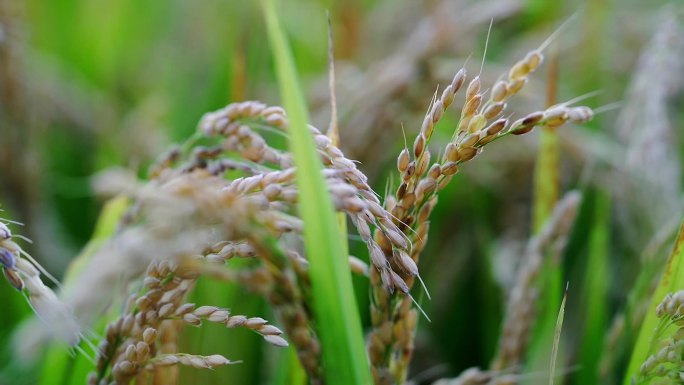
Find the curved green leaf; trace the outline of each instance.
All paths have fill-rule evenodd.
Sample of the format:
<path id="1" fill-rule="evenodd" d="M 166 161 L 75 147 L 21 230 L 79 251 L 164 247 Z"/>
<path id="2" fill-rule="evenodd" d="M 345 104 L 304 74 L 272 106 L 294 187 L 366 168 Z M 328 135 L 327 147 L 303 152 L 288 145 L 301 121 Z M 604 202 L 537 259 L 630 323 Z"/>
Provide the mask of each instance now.
<path id="1" fill-rule="evenodd" d="M 364 346 L 361 323 L 352 285 L 351 274 L 344 251 L 346 241 L 341 238 L 338 224 L 322 173 L 322 166 L 307 125 L 308 115 L 303 96 L 300 89 L 293 59 L 286 38 L 280 26 L 272 0 L 264 0 L 262 3 L 278 77 L 282 100 L 289 117 L 290 145 L 297 168 L 297 183 L 300 194 L 299 210 L 304 221 L 305 248 L 309 259 L 312 284 L 314 310 L 318 331 L 322 344 L 322 356 L 326 383 L 333 385 L 372 384 Z"/>

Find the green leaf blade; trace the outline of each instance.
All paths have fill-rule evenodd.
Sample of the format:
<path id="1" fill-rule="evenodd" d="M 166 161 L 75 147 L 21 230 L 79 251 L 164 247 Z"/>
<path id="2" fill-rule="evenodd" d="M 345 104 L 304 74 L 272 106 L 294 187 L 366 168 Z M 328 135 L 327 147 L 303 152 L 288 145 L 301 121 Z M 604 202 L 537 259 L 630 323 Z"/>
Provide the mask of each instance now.
<path id="1" fill-rule="evenodd" d="M 638 373 L 640 365 L 643 363 L 650 353 L 650 349 L 653 331 L 655 330 L 659 320 L 656 316 L 655 310 L 657 306 L 667 293 L 684 288 L 684 221 L 681 226 L 673 249 L 670 255 L 657 287 L 651 299 L 647 314 L 641 326 L 636 344 L 635 344 L 625 377 L 623 381 L 623 385 L 631 385 L 633 377 Z"/>
<path id="2" fill-rule="evenodd" d="M 283 103 L 289 117 L 290 143 L 297 169 L 297 182 L 300 194 L 299 208 L 304 224 L 305 247 L 309 258 L 315 314 L 322 345 L 322 355 L 326 384 L 372 384 L 364 347 L 362 329 L 352 285 L 350 271 L 344 251 L 346 247 L 340 236 L 340 230 L 322 174 L 322 166 L 315 148 L 312 137 L 307 127 L 308 115 L 299 86 L 293 59 L 284 34 L 280 26 L 272 0 L 264 0 L 262 3 L 270 41 L 275 58 L 277 74 Z"/>

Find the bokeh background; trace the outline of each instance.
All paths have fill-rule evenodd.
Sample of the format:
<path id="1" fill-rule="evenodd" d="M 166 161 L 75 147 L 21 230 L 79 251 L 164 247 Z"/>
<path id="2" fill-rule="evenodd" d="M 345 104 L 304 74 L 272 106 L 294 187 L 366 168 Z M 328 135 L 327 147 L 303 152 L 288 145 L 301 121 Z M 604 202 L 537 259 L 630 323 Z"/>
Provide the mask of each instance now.
<path id="1" fill-rule="evenodd" d="M 404 142 L 402 128 L 411 140 L 438 84 L 444 85 L 465 62 L 470 74 L 479 71 L 490 19 L 494 21 L 481 77 L 490 85 L 514 62 L 546 40 L 561 23 L 572 18 L 547 50 L 558 66 L 557 77 L 542 67 L 511 108 L 522 113 L 545 108 L 551 83 L 557 87 L 557 101 L 591 93 L 585 103 L 602 112 L 587 127 L 565 127 L 560 134 L 560 190 L 582 189 L 586 197 L 563 259 L 564 277 L 571 286 L 565 330 L 569 360 L 578 355 L 587 305 L 584 294 L 588 262 L 599 253 L 608 263 L 596 351 L 600 352 L 614 316 L 624 308 L 644 266 L 665 259 L 682 213 L 681 162 L 684 115 L 684 6 L 680 0 L 597 0 L 576 1 L 512 0 L 298 0 L 281 2 L 280 15 L 290 39 L 315 126 L 326 127 L 330 115 L 327 70 L 328 9 L 332 18 L 342 148 L 370 177 L 376 191 L 382 192 Z M 26 224 L 12 229 L 34 240 L 24 247 L 58 278 L 90 238 L 113 176 L 145 178 L 147 166 L 170 145 L 191 135 L 202 113 L 248 98 L 279 105 L 272 59 L 258 1 L 0 0 L 0 201 L 4 216 Z M 433 323 L 421 322 L 411 379 L 419 381 L 454 375 L 473 365 L 486 366 L 494 353 L 507 293 L 532 227 L 533 180 L 538 138 L 536 134 L 495 143 L 441 193 L 421 271 L 434 298 L 425 304 Z M 223 384 L 268 383 L 278 368 L 277 352 L 249 333 L 206 327 L 183 337 L 192 352 L 220 353 L 244 363 L 210 372 L 184 370 L 182 383 Z M 0 281 L 0 383 L 37 383 L 42 369 L 40 361 L 28 372 L 12 351 L 12 333 L 31 310 L 6 281 Z M 194 294 L 204 301 L 250 314 L 269 314 L 263 301 L 240 290 L 203 281 Z M 439 126 L 434 144 L 447 142 L 458 119 L 453 110 Z M 367 323 L 367 293 L 363 279 L 356 279 L 361 308 Z M 627 357 L 618 358 L 603 379 L 614 382 Z M 350 234 L 352 253 L 366 260 L 365 246 Z M 568 367 L 569 381 L 582 384 L 578 368 Z"/>

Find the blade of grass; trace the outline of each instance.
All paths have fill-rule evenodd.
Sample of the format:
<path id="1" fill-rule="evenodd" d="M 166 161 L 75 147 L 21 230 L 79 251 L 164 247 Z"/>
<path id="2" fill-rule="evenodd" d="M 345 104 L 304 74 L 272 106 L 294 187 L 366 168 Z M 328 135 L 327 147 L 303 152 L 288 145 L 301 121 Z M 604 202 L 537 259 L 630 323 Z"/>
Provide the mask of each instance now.
<path id="1" fill-rule="evenodd" d="M 326 14 L 328 22 L 328 70 L 331 116 L 327 134 L 333 145 L 340 147 L 339 124 L 337 111 L 336 94 L 335 69 L 334 64 L 334 52 L 333 37 L 332 22 L 329 10 Z M 339 225 L 342 239 L 346 239 L 347 235 L 347 226 L 345 213 L 341 212 L 336 214 Z M 343 242 L 344 252 L 345 254 L 349 254 L 347 242 Z"/>
<path id="2" fill-rule="evenodd" d="M 606 331 L 608 315 L 607 295 L 610 275 L 608 258 L 610 247 L 610 198 L 605 192 L 599 191 L 594 194 L 593 215 L 591 223 L 591 232 L 589 236 L 589 248 L 583 288 L 583 307 L 584 311 L 583 322 L 583 332 L 579 354 L 579 363 L 581 367 L 577 374 L 576 384 L 598 383 L 598 365 L 602 356 L 603 341 Z"/>
<path id="3" fill-rule="evenodd" d="M 604 343 L 608 324 L 608 294 L 610 278 L 614 276 L 609 270 L 609 257 L 611 248 L 610 237 L 610 227 L 612 199 L 609 191 L 599 189 L 595 191 L 586 191 L 592 202 L 592 217 L 589 221 L 588 253 L 583 288 L 583 329 L 580 343 L 578 361 L 580 368 L 573 380 L 573 384 L 599 383 L 599 362 L 607 355 L 603 351 L 605 347 Z M 605 35 L 611 10 L 616 5 L 602 0 L 588 0 L 586 4 L 587 9 L 581 13 L 583 32 L 582 44 L 584 48 L 580 55 L 580 65 L 577 70 L 583 74 L 574 91 L 581 94 L 593 91 L 610 89 L 610 83 L 605 80 L 609 79 L 602 63 L 610 62 L 611 51 L 606 49 L 605 41 L 594 37 Z M 592 130 L 596 131 L 611 124 L 599 117 L 586 125 Z M 618 356 L 625 350 L 615 349 L 609 353 Z"/>
<path id="4" fill-rule="evenodd" d="M 300 210 L 304 223 L 305 246 L 309 260 L 313 295 L 313 307 L 317 322 L 319 335 L 322 342 L 322 357 L 327 384 L 372 384 L 364 346 L 361 325 L 351 280 L 351 274 L 343 252 L 345 240 L 340 237 L 340 231 L 322 173 L 322 166 L 315 149 L 313 140 L 307 128 L 308 116 L 303 96 L 300 90 L 294 63 L 286 38 L 280 26 L 273 0 L 262 0 L 262 7 L 266 21 L 269 39 L 275 59 L 277 74 L 284 106 L 289 115 L 291 136 L 290 143 L 297 169 L 297 183 L 300 193 Z"/>
<path id="5" fill-rule="evenodd" d="M 657 287 L 651 299 L 648 312 L 641 326 L 637 340 L 633 350 L 627 371 L 622 385 L 631 385 L 633 376 L 638 372 L 640 366 L 650 354 L 650 344 L 653 332 L 658 324 L 658 320 L 655 310 L 657 305 L 668 292 L 672 292 L 684 287 L 684 222 L 682 222 L 674 247 L 670 255 Z"/>
<path id="6" fill-rule="evenodd" d="M 558 309 L 560 305 L 558 297 L 562 287 L 562 277 L 559 271 L 559 266 L 557 261 L 553 261 L 552 258 L 545 258 L 538 285 L 540 288 L 540 297 L 537 304 L 537 309 L 541 313 L 535 324 L 527 357 L 525 373 L 542 372 L 548 369 L 548 358 L 551 353 L 549 342 L 553 339 L 557 314 L 553 309 Z M 530 377 L 523 377 L 522 383 L 535 383 L 534 379 Z M 554 298 L 549 294 L 554 293 Z"/>
<path id="7" fill-rule="evenodd" d="M 662 258 L 657 258 L 666 254 L 669 246 L 675 242 L 678 234 L 678 225 L 671 229 L 667 226 L 659 230 L 662 234 L 655 234 L 645 251 L 641 255 L 639 260 L 644 261 L 639 268 L 640 271 L 628 295 L 624 315 L 624 329 L 616 345 L 620 347 L 611 352 L 614 356 L 607 358 L 612 370 L 623 362 L 625 367 L 630 358 L 638 337 L 639 331 L 648 310 L 643 308 L 654 290 L 663 268 Z M 622 371 L 618 374 L 622 376 Z"/>
<path id="8" fill-rule="evenodd" d="M 296 349 L 292 346 L 281 353 L 278 361 L 278 365 L 272 384 L 275 385 L 305 385 L 307 382 L 306 374 L 300 363 L 296 353 Z"/>
<path id="9" fill-rule="evenodd" d="M 547 364 L 547 358 L 550 352 L 548 343 L 552 338 L 557 315 L 556 309 L 560 306 L 559 301 L 559 296 L 562 289 L 562 270 L 560 261 L 553 258 L 545 258 L 545 262 L 539 277 L 538 284 L 542 294 L 537 304 L 539 315 L 533 334 L 527 359 L 527 371 L 534 372 L 544 370 Z M 560 145 L 558 135 L 555 128 L 543 126 L 540 131 L 539 144 L 534 179 L 533 230 L 535 234 L 542 228 L 553 210 L 560 195 L 559 173 L 560 167 Z M 557 54 L 553 50 L 550 54 L 549 74 L 547 84 L 547 106 L 555 105 L 557 90 L 558 64 Z"/>
<path id="10" fill-rule="evenodd" d="M 567 299 L 568 288 L 568 284 L 566 284 L 566 288 L 560 307 L 558 314 L 555 328 L 553 344 L 551 353 L 551 357 L 549 375 L 549 385 L 554 385 L 556 363 L 561 339 L 561 334 L 563 325 L 565 310 L 565 306 Z"/>

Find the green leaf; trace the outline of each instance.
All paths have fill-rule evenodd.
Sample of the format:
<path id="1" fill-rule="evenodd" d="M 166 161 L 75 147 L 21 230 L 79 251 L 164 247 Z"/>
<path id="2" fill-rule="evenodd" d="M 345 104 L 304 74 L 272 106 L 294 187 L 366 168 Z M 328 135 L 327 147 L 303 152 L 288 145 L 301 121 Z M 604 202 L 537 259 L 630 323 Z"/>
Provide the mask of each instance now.
<path id="1" fill-rule="evenodd" d="M 673 249 L 670 255 L 657 287 L 651 299 L 647 314 L 642 324 L 637 341 L 634 347 L 627 371 L 622 385 L 631 385 L 633 376 L 637 374 L 640 366 L 646 359 L 650 353 L 650 347 L 653 333 L 659 321 L 656 315 L 655 309 L 667 293 L 676 291 L 684 288 L 684 221 L 681 226 Z"/>
<path id="2" fill-rule="evenodd" d="M 296 353 L 296 350 L 292 345 L 283 352 L 282 351 L 278 358 L 278 364 L 273 382 L 273 385 L 305 385 L 307 382 L 306 374 L 300 363 Z"/>
<path id="3" fill-rule="evenodd" d="M 565 307 L 567 299 L 567 285 L 566 290 L 562 300 L 558 314 L 556 323 L 555 327 L 553 343 L 551 354 L 550 368 L 549 375 L 549 384 L 554 385 L 555 375 L 555 371 L 561 338 L 561 334 L 562 330 L 565 313 Z"/>
<path id="4" fill-rule="evenodd" d="M 273 0 L 263 0 L 262 4 L 268 31 L 269 39 L 274 56 L 282 100 L 289 117 L 290 145 L 297 168 L 297 180 L 300 202 L 299 209 L 304 222 L 305 248 L 309 259 L 313 296 L 313 307 L 318 331 L 322 344 L 322 357 L 326 384 L 372 384 L 364 346 L 361 324 L 351 280 L 351 274 L 344 251 L 346 241 L 340 237 L 340 230 L 322 173 L 322 166 L 314 146 L 312 137 L 307 127 L 308 115 L 303 96 L 300 89 L 293 59 L 286 38 L 280 26 Z"/>
<path id="5" fill-rule="evenodd" d="M 602 191 L 598 191 L 593 194 L 593 217 L 591 221 L 591 232 L 589 236 L 589 250 L 583 284 L 583 331 L 579 354 L 579 364 L 582 370 L 578 370 L 576 384 L 598 383 L 598 365 L 602 357 L 603 343 L 607 327 L 608 313 L 608 293 L 610 278 L 609 262 L 608 258 L 610 250 L 610 206 L 611 200 L 607 193 Z"/>

